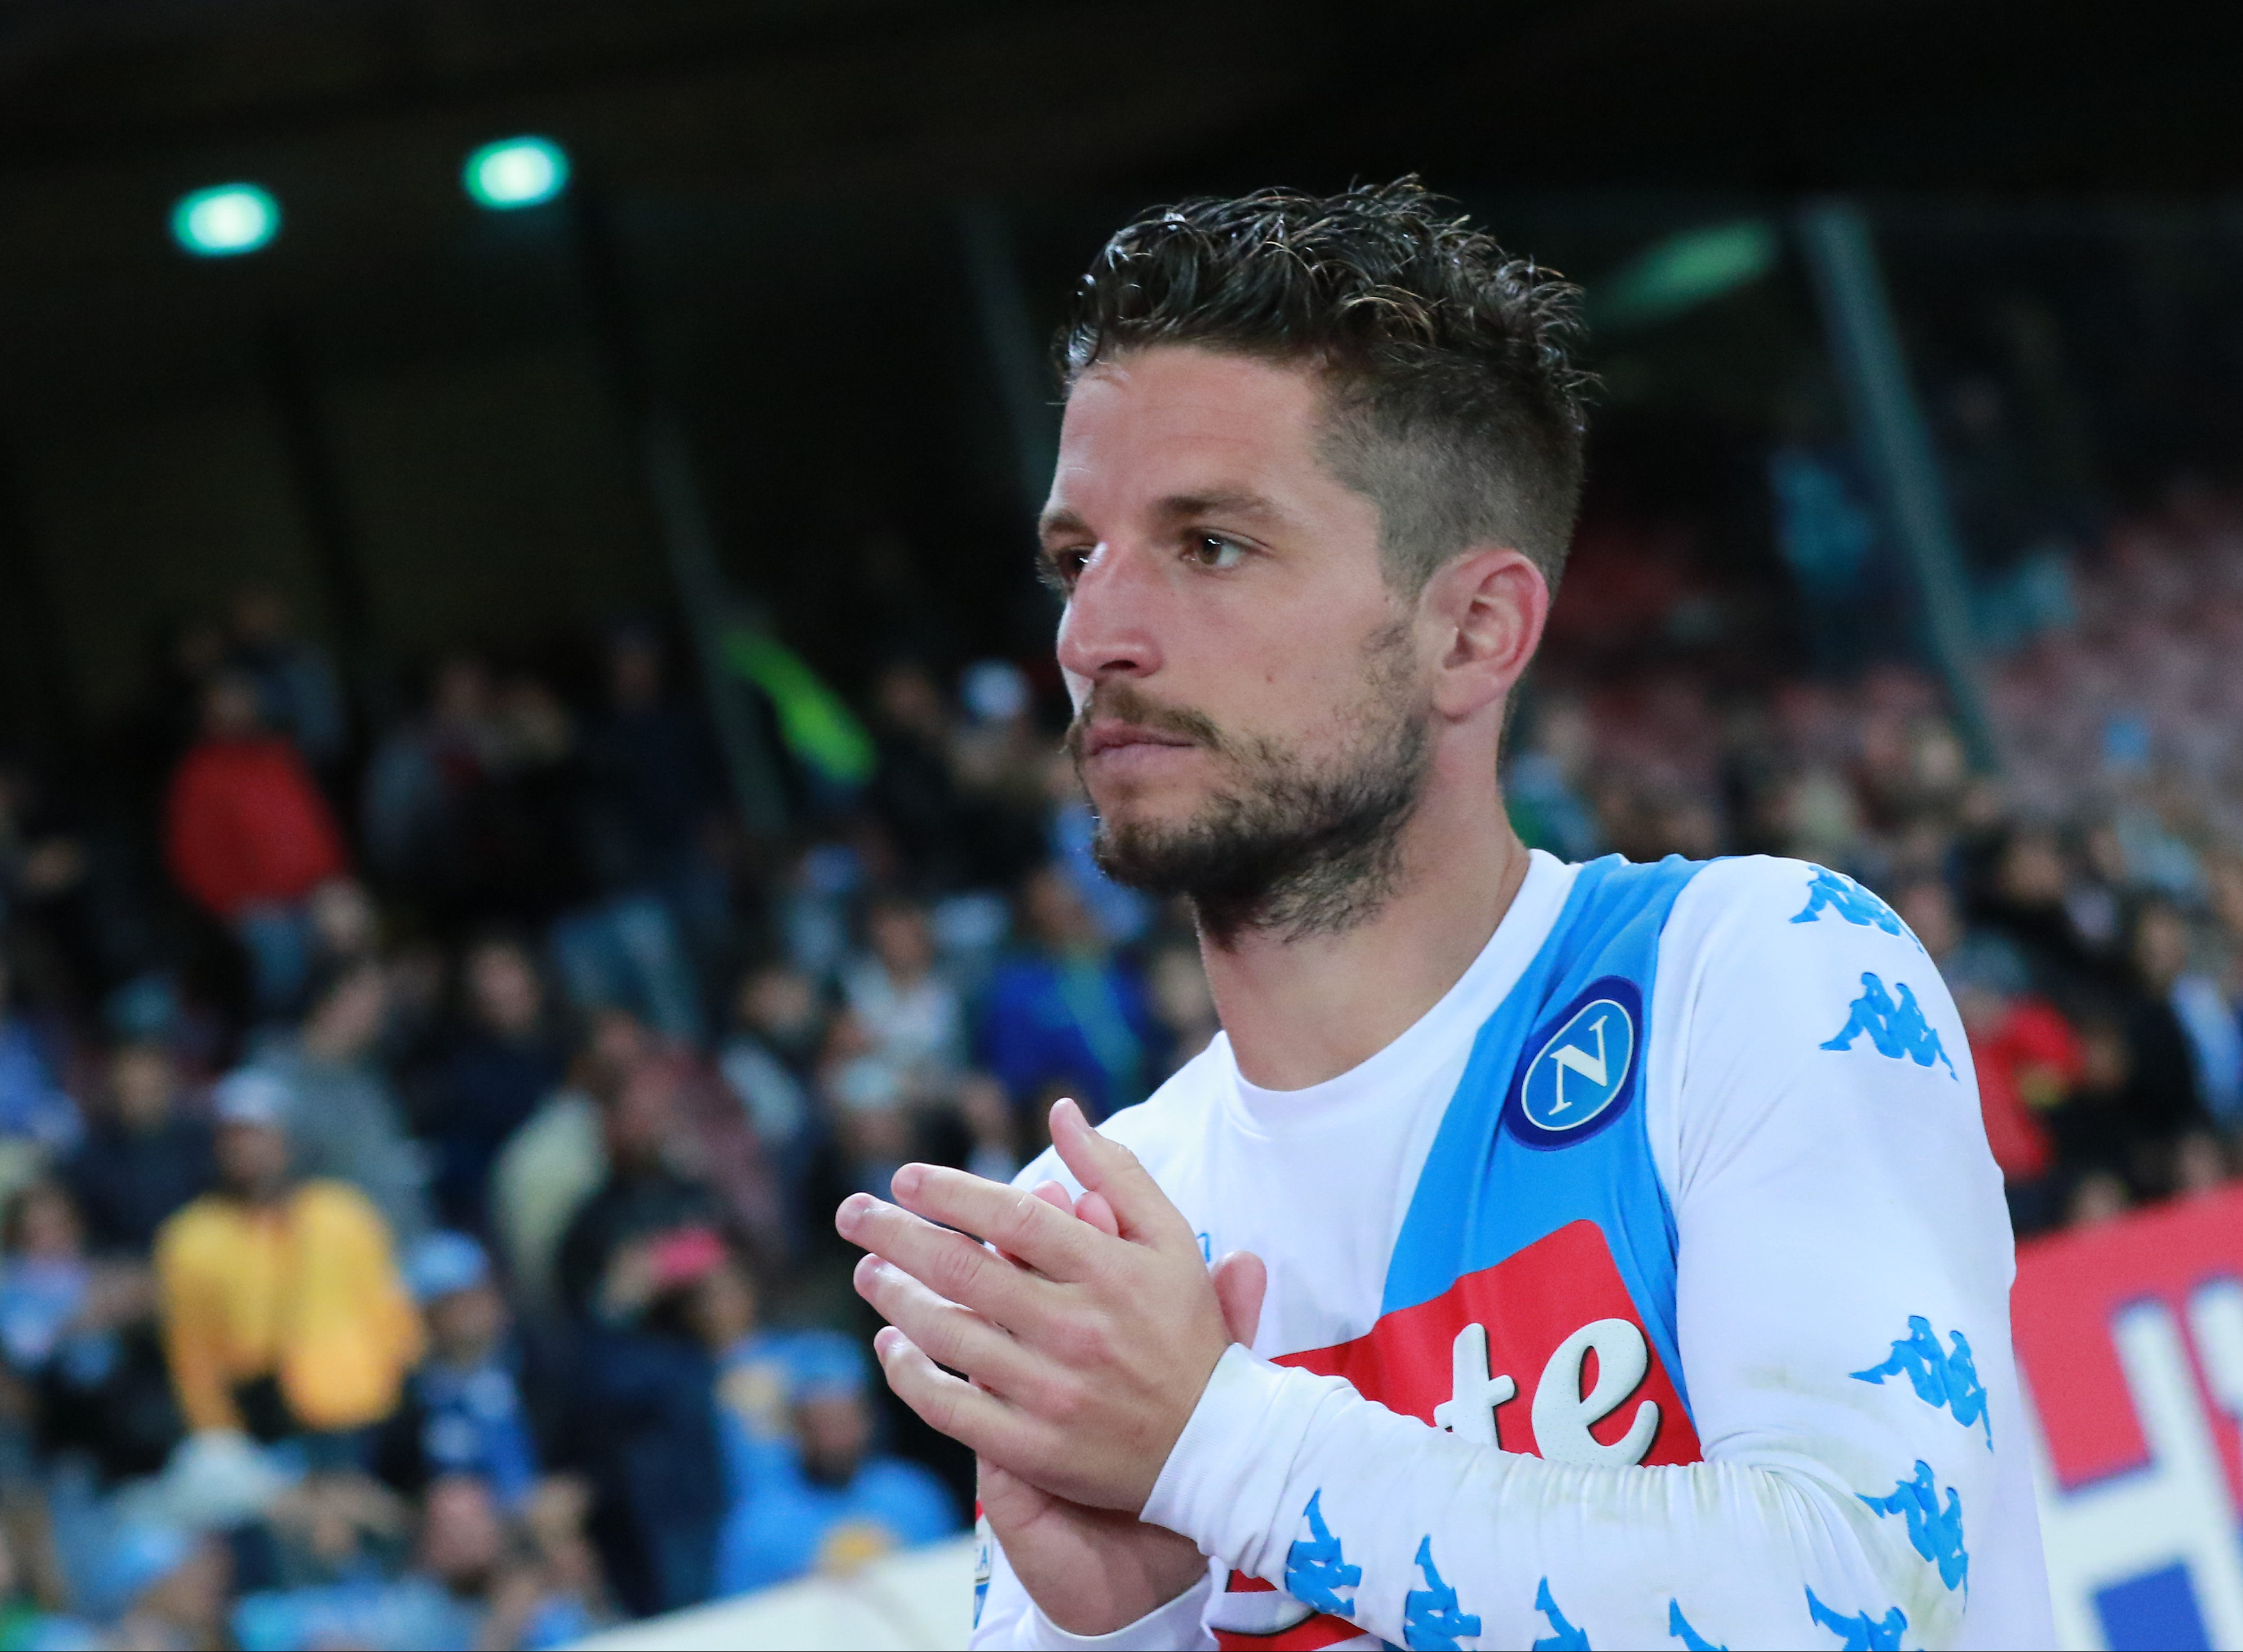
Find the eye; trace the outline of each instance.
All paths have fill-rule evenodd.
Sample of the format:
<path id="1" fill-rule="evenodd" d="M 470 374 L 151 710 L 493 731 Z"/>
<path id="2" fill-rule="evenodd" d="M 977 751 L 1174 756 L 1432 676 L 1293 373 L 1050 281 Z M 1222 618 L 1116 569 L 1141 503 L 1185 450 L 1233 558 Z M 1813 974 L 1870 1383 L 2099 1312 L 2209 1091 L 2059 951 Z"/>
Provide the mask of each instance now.
<path id="1" fill-rule="evenodd" d="M 1244 546 L 1236 541 L 1219 534 L 1199 532 L 1191 535 L 1187 542 L 1186 555 L 1194 563 L 1211 570 L 1228 570 L 1242 564 L 1248 554 Z"/>
<path id="2" fill-rule="evenodd" d="M 1043 582 L 1062 596 L 1070 592 L 1079 579 L 1095 548 L 1088 546 L 1068 546 L 1051 551 L 1038 560 L 1038 572 Z"/>

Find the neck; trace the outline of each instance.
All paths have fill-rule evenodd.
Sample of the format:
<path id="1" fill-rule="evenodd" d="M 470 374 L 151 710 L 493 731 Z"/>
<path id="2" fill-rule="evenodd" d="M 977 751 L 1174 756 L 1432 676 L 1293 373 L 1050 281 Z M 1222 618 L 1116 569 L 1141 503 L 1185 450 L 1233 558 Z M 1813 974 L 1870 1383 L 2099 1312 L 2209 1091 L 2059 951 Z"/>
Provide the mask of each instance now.
<path id="1" fill-rule="evenodd" d="M 1279 1090 L 1306 1088 L 1347 1072 L 1391 1043 L 1445 995 L 1485 947 L 1526 878 L 1529 853 L 1512 830 L 1490 779 L 1472 787 L 1441 786 L 1438 779 L 1403 830 L 1400 875 L 1395 893 L 1366 919 L 1341 934 L 1297 936 L 1250 928 L 1218 945 L 1202 934 L 1202 955 L 1221 1019 L 1243 1076 L 1257 1086 Z"/>

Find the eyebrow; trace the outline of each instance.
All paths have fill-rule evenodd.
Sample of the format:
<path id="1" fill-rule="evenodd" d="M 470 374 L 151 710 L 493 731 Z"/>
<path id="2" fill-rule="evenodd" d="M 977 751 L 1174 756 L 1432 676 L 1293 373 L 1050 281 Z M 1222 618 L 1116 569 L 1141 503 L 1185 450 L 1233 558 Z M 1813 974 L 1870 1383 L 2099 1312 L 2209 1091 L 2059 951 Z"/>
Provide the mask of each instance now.
<path id="1" fill-rule="evenodd" d="M 1202 493 L 1170 496 L 1158 502 L 1154 509 L 1155 516 L 1170 522 L 1211 515 L 1232 515 L 1267 520 L 1282 518 L 1284 513 L 1263 496 L 1243 490 L 1218 489 Z M 1039 534 L 1045 538 L 1089 531 L 1087 523 L 1074 511 L 1061 509 L 1047 514 L 1039 523 Z"/>

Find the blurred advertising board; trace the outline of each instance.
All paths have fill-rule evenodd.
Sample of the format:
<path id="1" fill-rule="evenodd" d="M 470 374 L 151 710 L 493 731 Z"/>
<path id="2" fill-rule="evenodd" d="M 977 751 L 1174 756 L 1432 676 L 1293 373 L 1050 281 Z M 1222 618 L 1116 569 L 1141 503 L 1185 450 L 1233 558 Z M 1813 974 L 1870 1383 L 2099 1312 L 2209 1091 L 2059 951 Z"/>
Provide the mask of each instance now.
<path id="1" fill-rule="evenodd" d="M 2243 1189 L 2233 1189 L 2021 1244 L 2012 1305 L 2014 1334 L 2027 1397 L 2058 1642 L 2071 1648 L 2243 1649 Z"/>
<path id="2" fill-rule="evenodd" d="M 798 1652 L 898 1652 L 964 1648 L 970 1628 L 975 1540 L 968 1534 L 923 1547 L 886 1555 L 844 1574 L 823 1574 L 704 1607 L 623 1625 L 578 1644 L 582 1652 L 680 1652 L 685 1649 L 787 1649 Z"/>

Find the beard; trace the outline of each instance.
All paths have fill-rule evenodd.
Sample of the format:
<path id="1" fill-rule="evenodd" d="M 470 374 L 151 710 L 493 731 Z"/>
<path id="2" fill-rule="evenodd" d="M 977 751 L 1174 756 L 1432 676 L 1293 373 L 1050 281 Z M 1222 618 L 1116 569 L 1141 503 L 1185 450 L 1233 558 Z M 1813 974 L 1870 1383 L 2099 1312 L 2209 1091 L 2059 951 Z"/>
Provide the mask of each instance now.
<path id="1" fill-rule="evenodd" d="M 1126 682 L 1095 689 L 1069 731 L 1067 743 L 1081 772 L 1082 732 L 1094 712 L 1185 738 L 1211 753 L 1235 778 L 1189 820 L 1172 826 L 1101 819 L 1092 853 L 1100 868 L 1119 883 L 1157 896 L 1189 898 L 1209 939 L 1225 946 L 1249 929 L 1291 939 L 1344 933 L 1371 918 L 1396 891 L 1401 867 L 1401 832 L 1421 798 L 1430 763 L 1429 715 L 1411 694 L 1404 639 L 1398 630 L 1373 638 L 1364 714 L 1346 751 L 1317 763 L 1266 737 L 1232 739 L 1201 712 L 1156 705 Z"/>

